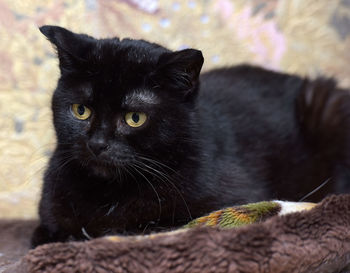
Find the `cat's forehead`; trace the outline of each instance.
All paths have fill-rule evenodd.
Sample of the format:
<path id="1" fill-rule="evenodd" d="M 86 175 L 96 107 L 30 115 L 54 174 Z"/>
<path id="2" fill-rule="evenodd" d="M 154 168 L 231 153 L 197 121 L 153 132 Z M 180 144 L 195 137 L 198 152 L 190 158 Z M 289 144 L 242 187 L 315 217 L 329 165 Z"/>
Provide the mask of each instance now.
<path id="1" fill-rule="evenodd" d="M 93 75 L 94 80 L 98 81 L 98 85 L 111 85 L 109 84 L 118 85 L 122 88 L 130 89 L 130 87 L 136 87 L 141 84 L 142 84 L 145 78 L 156 69 L 159 58 L 166 50 L 158 45 L 139 40 L 134 40 L 127 39 L 120 41 L 109 40 L 107 41 L 99 41 L 93 51 L 84 68 L 88 72 L 87 76 Z"/>
<path id="2" fill-rule="evenodd" d="M 153 91 L 155 84 L 150 78 L 156 69 L 159 56 L 168 50 L 158 45 L 140 40 L 125 39 L 121 41 L 117 39 L 106 39 L 97 41 L 92 49 L 81 69 L 65 75 L 62 79 L 63 84 L 69 87 L 69 90 L 73 90 L 73 97 L 96 105 L 101 103 L 115 105 L 134 106 L 159 104 L 159 97 Z"/>
<path id="3" fill-rule="evenodd" d="M 94 82 L 88 81 L 82 81 L 80 82 L 76 81 L 74 85 L 71 85 L 71 87 L 68 91 L 73 97 L 73 99 L 77 99 L 81 100 L 90 104 L 95 104 L 100 102 L 105 105 L 107 104 L 138 108 L 144 106 L 149 106 L 156 105 L 160 103 L 160 99 L 159 95 L 149 88 L 145 86 L 140 86 L 135 88 L 123 89 L 122 90 L 121 86 L 115 85 L 108 86 L 101 88 L 100 86 L 96 86 Z"/>

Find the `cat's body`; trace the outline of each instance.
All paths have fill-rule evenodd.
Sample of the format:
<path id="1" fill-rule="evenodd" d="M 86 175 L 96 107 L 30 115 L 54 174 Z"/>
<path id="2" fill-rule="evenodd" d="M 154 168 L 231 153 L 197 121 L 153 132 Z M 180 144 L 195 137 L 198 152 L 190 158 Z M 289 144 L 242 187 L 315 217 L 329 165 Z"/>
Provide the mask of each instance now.
<path id="1" fill-rule="evenodd" d="M 271 199 L 298 200 L 324 182 L 330 181 L 311 197 L 317 201 L 328 193 L 346 190 L 346 179 L 348 172 L 349 95 L 345 91 L 337 89 L 332 81 L 323 80 L 311 81 L 250 66 L 241 66 L 211 71 L 200 75 L 200 88 L 198 88 L 198 77 L 203 61 L 200 51 L 188 50 L 173 53 L 162 47 L 142 41 L 97 40 L 83 35 L 77 35 L 57 27 L 45 27 L 40 30 L 57 46 L 62 76 L 54 95 L 52 105 L 58 142 L 46 173 L 40 209 L 41 224 L 35 232 L 32 241 L 33 246 L 43 243 L 100 236 L 113 233 L 134 234 L 175 227 L 216 209 L 240 203 Z M 129 127 L 125 121 L 129 112 L 139 114 L 134 120 L 136 124 L 145 112 L 147 119 L 137 128 Z M 73 104 L 89 106 L 90 116 L 85 119 L 86 109 L 77 107 L 79 120 L 73 116 L 71 108 Z"/>

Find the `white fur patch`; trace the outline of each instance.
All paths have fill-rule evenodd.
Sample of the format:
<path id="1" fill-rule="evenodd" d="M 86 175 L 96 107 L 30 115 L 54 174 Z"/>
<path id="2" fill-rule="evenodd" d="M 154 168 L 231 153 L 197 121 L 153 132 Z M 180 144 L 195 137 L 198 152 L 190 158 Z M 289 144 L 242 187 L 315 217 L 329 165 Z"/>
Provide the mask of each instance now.
<path id="1" fill-rule="evenodd" d="M 125 99 L 125 103 L 128 105 L 148 104 L 152 105 L 153 104 L 157 104 L 160 102 L 158 97 L 153 93 L 149 91 L 145 90 L 139 90 L 127 95 Z"/>
<path id="2" fill-rule="evenodd" d="M 305 210 L 309 210 L 313 208 L 313 207 L 317 205 L 316 203 L 302 202 L 295 202 L 283 201 L 275 200 L 273 201 L 281 205 L 281 212 L 280 210 L 279 215 L 283 215 L 295 212 L 297 212 Z"/>

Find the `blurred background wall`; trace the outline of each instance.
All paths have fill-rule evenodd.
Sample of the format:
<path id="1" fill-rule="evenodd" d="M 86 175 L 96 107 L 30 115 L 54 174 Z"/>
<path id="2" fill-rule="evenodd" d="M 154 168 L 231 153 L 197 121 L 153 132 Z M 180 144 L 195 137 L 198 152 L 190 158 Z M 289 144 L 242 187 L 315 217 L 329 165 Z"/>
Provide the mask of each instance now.
<path id="1" fill-rule="evenodd" d="M 336 77 L 343 86 L 350 86 L 350 0 L 162 0 L 0 0 L 0 217 L 13 217 L 29 218 L 36 217 L 36 205 L 39 198 L 43 170 L 55 142 L 51 121 L 50 98 L 59 74 L 53 48 L 39 32 L 37 27 L 46 24 L 54 24 L 98 37 L 110 37 L 114 36 L 146 39 L 160 43 L 174 50 L 190 47 L 201 49 L 205 57 L 204 70 L 216 67 L 246 62 L 258 64 L 271 69 L 306 75 L 313 77 L 321 74 Z"/>

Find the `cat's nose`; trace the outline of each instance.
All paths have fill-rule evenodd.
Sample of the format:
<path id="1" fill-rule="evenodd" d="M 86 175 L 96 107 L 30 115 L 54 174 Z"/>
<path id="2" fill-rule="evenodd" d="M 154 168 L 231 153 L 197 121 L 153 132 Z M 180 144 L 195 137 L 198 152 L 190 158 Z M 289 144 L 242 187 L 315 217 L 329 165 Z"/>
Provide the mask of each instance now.
<path id="1" fill-rule="evenodd" d="M 109 145 L 107 143 L 100 141 L 89 141 L 87 144 L 89 150 L 96 156 L 100 155 L 101 153 L 109 148 Z"/>

